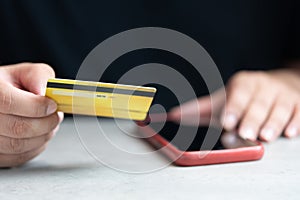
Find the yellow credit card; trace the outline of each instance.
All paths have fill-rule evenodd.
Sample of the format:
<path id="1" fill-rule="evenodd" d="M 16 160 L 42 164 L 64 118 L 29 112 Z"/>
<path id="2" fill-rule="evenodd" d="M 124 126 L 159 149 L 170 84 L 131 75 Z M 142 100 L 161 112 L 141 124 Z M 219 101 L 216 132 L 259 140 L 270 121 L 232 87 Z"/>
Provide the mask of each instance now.
<path id="1" fill-rule="evenodd" d="M 156 92 L 156 88 L 128 85 L 97 82 L 62 79 L 49 79 L 47 85 L 46 92 L 46 96 L 54 100 L 58 105 L 58 110 L 67 113 L 74 114 L 91 115 L 107 117 L 131 119 L 132 120 L 144 120 L 146 117 Z"/>

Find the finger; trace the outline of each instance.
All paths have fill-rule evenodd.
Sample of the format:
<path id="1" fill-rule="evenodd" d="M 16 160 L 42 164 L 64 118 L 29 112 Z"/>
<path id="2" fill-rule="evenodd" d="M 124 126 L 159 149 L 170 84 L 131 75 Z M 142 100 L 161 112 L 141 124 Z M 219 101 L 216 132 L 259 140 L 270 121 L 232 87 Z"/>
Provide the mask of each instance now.
<path id="1" fill-rule="evenodd" d="M 240 119 L 243 115 L 251 100 L 253 96 L 254 90 L 255 88 L 254 83 L 250 84 L 245 83 L 243 79 L 237 79 L 239 78 L 232 80 L 229 85 L 227 91 L 227 101 L 224 109 L 222 114 L 221 121 L 223 121 L 223 126 L 225 130 L 230 131 L 234 129 L 237 125 Z"/>
<path id="2" fill-rule="evenodd" d="M 294 110 L 293 116 L 292 117 L 286 129 L 285 128 L 285 133 L 283 134 L 287 137 L 292 138 L 298 136 L 300 133 L 300 103 L 298 103 Z"/>
<path id="3" fill-rule="evenodd" d="M 11 115 L 0 114 L 0 135 L 12 138 L 29 138 L 39 136 L 52 131 L 59 123 L 59 114 L 55 113 L 51 115 L 46 117 L 40 118 L 29 118 Z"/>
<path id="4" fill-rule="evenodd" d="M 225 92 L 223 88 L 215 92 L 211 95 L 209 95 L 192 100 L 185 103 L 180 106 L 173 108 L 169 113 L 169 117 L 172 119 L 177 121 L 181 119 L 192 119 L 196 117 L 197 119 L 200 115 L 201 118 L 211 118 L 212 115 L 214 110 L 217 111 L 223 106 L 225 99 Z"/>
<path id="5" fill-rule="evenodd" d="M 294 104 L 282 98 L 279 98 L 275 103 L 270 114 L 261 131 L 259 136 L 261 140 L 267 141 L 271 141 L 277 138 L 283 131 L 286 125 L 289 121 L 293 113 L 294 108 Z"/>
<path id="6" fill-rule="evenodd" d="M 9 84 L 0 81 L 0 113 L 10 114 L 28 117 L 42 117 L 47 116 L 55 112 L 57 108 L 56 103 L 52 100 L 46 97 L 40 96 L 17 88 Z"/>
<path id="7" fill-rule="evenodd" d="M 31 151 L 19 154 L 10 155 L 8 154 L 0 154 L 0 167 L 14 167 L 19 166 L 27 162 L 32 159 L 38 155 L 45 149 L 46 145 L 43 145 L 43 146 Z"/>
<path id="8" fill-rule="evenodd" d="M 27 152 L 38 148 L 42 146 L 54 136 L 54 132 L 51 132 L 44 135 L 32 138 L 19 139 L 6 137 L 7 136 L 0 136 L 0 154 L 18 154 Z"/>
<path id="9" fill-rule="evenodd" d="M 206 96 L 201 98 L 192 100 L 185 103 L 179 106 L 174 108 L 170 111 L 168 116 L 170 119 L 178 121 L 179 120 L 182 118 L 182 119 L 186 119 L 195 118 L 193 117 L 199 118 L 201 114 L 201 112 L 205 115 L 209 115 L 210 112 L 209 111 L 211 106 L 211 102 L 209 97 Z"/>
<path id="10" fill-rule="evenodd" d="M 243 138 L 245 139 L 256 140 L 257 137 L 261 127 L 267 118 L 269 114 L 273 104 L 275 97 L 275 93 L 271 91 L 268 93 L 265 91 L 260 90 L 256 93 L 254 98 L 253 99 L 250 103 L 248 108 L 241 120 L 239 127 L 239 135 Z"/>
<path id="11" fill-rule="evenodd" d="M 24 89 L 35 94 L 44 96 L 43 95 L 45 94 L 46 85 L 49 78 L 54 78 L 55 76 L 54 70 L 48 65 L 47 64 L 39 63 L 20 63 L 22 64 L 17 64 L 10 67 L 9 68 L 12 72 L 14 76 L 14 77 L 22 87 Z"/>

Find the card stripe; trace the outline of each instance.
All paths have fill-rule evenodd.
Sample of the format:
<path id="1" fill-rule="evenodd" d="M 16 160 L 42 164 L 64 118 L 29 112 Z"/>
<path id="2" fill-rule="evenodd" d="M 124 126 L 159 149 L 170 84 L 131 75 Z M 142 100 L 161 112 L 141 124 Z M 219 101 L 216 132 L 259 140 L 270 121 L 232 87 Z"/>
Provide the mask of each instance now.
<path id="1" fill-rule="evenodd" d="M 142 91 L 125 89 L 113 88 L 100 87 L 94 86 L 82 85 L 63 83 L 58 83 L 48 82 L 47 85 L 48 88 L 55 88 L 77 90 L 87 91 L 98 92 L 112 93 L 121 94 L 132 95 L 137 96 L 154 97 L 155 93 L 155 92 Z"/>

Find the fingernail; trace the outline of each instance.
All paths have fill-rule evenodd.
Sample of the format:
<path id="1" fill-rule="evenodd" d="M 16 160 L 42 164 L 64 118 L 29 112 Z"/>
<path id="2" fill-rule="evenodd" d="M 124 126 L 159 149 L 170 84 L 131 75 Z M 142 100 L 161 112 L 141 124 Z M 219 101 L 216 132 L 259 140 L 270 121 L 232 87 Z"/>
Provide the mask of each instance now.
<path id="1" fill-rule="evenodd" d="M 265 128 L 263 129 L 262 129 L 261 133 L 261 137 L 262 137 L 267 141 L 269 141 L 273 139 L 275 134 L 275 131 L 271 128 Z"/>
<path id="2" fill-rule="evenodd" d="M 286 132 L 288 133 L 286 133 L 288 137 L 292 138 L 297 136 L 298 134 L 298 128 L 296 127 L 292 127 L 288 128 Z"/>
<path id="3" fill-rule="evenodd" d="M 228 114 L 225 116 L 224 123 L 224 127 L 226 130 L 230 130 L 234 129 L 237 124 L 237 117 L 233 114 Z"/>
<path id="4" fill-rule="evenodd" d="M 47 114 L 49 115 L 53 113 L 57 110 L 57 105 L 54 101 L 50 101 L 52 102 L 48 105 L 47 110 Z"/>
<path id="5" fill-rule="evenodd" d="M 241 128 L 240 135 L 241 137 L 245 139 L 254 140 L 256 139 L 256 136 L 254 130 L 251 128 L 243 128 L 242 130 Z"/>
<path id="6" fill-rule="evenodd" d="M 59 111 L 60 112 L 57 112 L 59 116 L 59 123 L 61 123 L 63 121 L 64 117 L 64 113 Z"/>

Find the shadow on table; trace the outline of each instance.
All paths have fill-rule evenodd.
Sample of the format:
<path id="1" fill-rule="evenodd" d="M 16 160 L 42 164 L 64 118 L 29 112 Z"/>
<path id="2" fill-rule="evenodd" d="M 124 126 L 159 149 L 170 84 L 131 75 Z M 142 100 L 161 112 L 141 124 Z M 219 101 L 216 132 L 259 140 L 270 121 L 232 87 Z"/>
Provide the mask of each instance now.
<path id="1" fill-rule="evenodd" d="M 58 175 L 60 174 L 81 173 L 85 171 L 98 170 L 101 172 L 101 168 L 108 168 L 95 163 L 74 164 L 54 165 L 50 165 L 46 163 L 38 162 L 30 162 L 26 164 L 19 167 L 7 168 L 1 168 L 0 171 L 0 178 L 2 174 L 3 175 L 7 176 L 5 177 L 14 176 L 21 176 L 23 175 L 27 177 L 32 175 L 35 176 L 38 174 L 39 176 L 44 175 L 54 174 Z"/>

